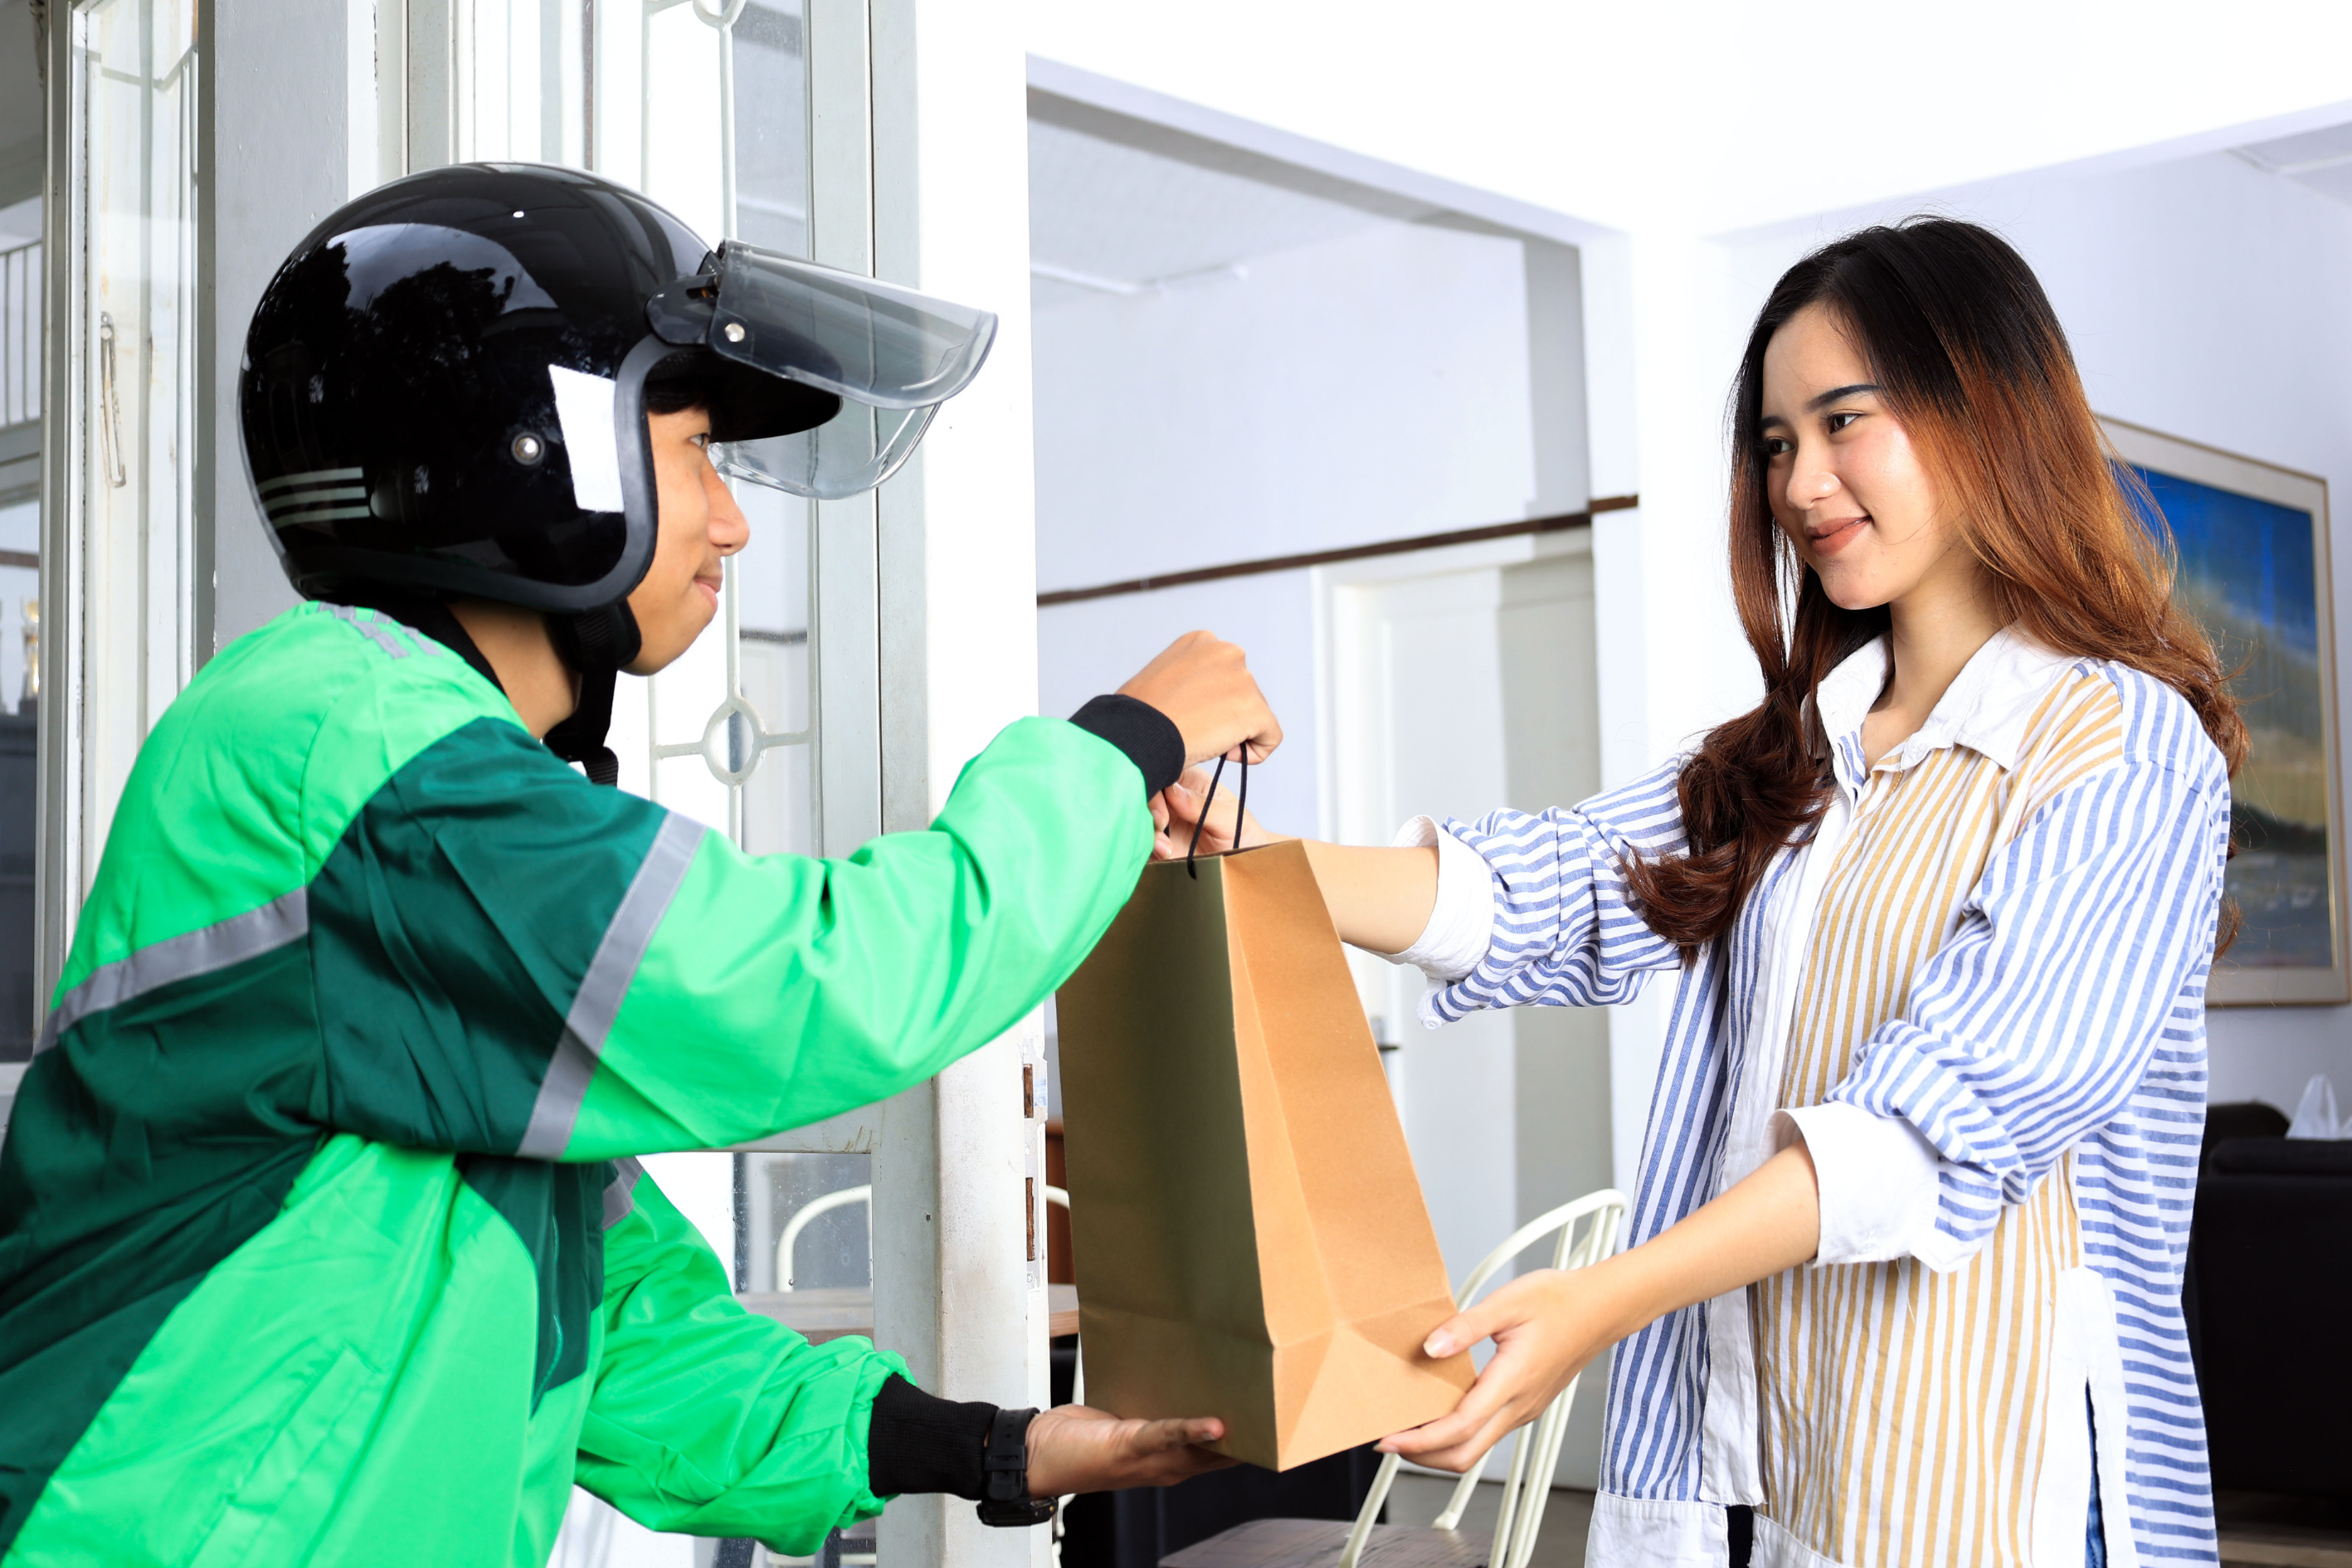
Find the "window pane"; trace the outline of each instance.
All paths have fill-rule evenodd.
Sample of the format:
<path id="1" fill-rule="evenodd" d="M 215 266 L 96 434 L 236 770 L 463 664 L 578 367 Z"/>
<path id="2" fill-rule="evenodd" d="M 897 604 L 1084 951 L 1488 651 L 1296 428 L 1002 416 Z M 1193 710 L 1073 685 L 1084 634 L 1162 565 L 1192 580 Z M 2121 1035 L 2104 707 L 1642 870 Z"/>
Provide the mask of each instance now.
<path id="1" fill-rule="evenodd" d="M 808 256 L 808 201 L 807 98 L 801 0 L 774 0 L 768 4 L 747 4 L 732 29 L 736 237 L 763 247 L 799 257 Z"/>
<path id="2" fill-rule="evenodd" d="M 724 626 L 653 682 L 650 782 L 662 803 L 730 830 L 752 852 L 810 851 L 816 842 L 810 627 L 810 508 L 803 500 L 746 484 L 736 494 L 751 525 L 751 542 L 729 565 L 726 610 L 736 638 L 730 660 Z M 646 22 L 645 105 L 646 189 L 709 237 L 739 237 L 795 255 L 807 253 L 807 96 L 801 7 L 796 0 L 740 5 L 728 29 L 712 24 L 729 9 L 713 0 L 658 9 Z"/>
<path id="3" fill-rule="evenodd" d="M 744 1287 L 748 1291 L 868 1290 L 871 1286 L 871 1217 L 865 1201 L 840 1201 L 793 1224 L 821 1198 L 870 1186 L 872 1156 L 865 1153 L 757 1152 L 743 1155 L 747 1216 L 751 1239 Z M 788 1257 L 782 1245 L 788 1238 L 792 1243 Z"/>
<path id="4" fill-rule="evenodd" d="M 88 126 L 81 185 L 80 430 L 78 529 L 87 595 L 83 637 L 87 764 L 84 875 L 92 874 L 118 794 L 148 729 L 192 674 L 194 319 L 194 127 L 195 80 L 194 0 L 104 0 L 79 15 L 81 85 Z"/>

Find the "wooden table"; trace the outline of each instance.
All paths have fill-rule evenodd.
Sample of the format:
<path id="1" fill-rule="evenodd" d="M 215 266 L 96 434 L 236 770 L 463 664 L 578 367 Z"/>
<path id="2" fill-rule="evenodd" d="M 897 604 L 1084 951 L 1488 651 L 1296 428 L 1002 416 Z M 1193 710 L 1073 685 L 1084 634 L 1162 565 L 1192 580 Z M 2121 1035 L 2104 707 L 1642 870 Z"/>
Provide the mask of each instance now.
<path id="1" fill-rule="evenodd" d="M 870 1288 L 815 1288 L 784 1292 L 744 1292 L 738 1298 L 747 1309 L 782 1321 L 816 1344 L 850 1334 L 872 1337 L 874 1311 Z M 1078 1332 L 1078 1307 L 1075 1286 L 1064 1284 L 1048 1285 L 1049 1335 L 1055 1338 Z"/>

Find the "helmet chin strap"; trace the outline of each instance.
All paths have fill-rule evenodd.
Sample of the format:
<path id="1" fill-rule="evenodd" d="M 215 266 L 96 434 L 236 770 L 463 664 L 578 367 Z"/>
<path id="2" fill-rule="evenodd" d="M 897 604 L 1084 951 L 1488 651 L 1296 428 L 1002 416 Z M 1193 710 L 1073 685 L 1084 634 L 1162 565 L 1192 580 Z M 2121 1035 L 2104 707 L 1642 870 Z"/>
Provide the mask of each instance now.
<path id="1" fill-rule="evenodd" d="M 641 632 L 626 602 L 576 615 L 548 615 L 548 623 L 556 650 L 579 677 L 578 700 L 573 713 L 547 732 L 543 742 L 562 760 L 580 763 L 592 783 L 608 787 L 617 784 L 617 758 L 605 743 L 617 672 L 638 656 L 642 646 Z"/>

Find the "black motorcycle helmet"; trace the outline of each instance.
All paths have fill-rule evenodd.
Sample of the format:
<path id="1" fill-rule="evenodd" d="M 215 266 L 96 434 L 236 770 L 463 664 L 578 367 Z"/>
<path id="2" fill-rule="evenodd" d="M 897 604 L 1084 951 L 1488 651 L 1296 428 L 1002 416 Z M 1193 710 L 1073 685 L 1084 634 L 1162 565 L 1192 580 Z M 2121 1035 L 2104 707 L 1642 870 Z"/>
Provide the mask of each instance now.
<path id="1" fill-rule="evenodd" d="M 474 595 L 550 612 L 559 645 L 583 674 L 582 711 L 551 744 L 583 754 L 598 773 L 614 670 L 635 657 L 637 637 L 625 601 L 652 563 L 657 530 L 656 491 L 645 415 L 698 405 L 710 413 L 715 457 L 730 475 L 825 500 L 879 484 L 913 450 L 938 404 L 970 383 L 991 346 L 995 318 L 872 280 L 728 241 L 714 253 L 682 221 L 640 195 L 582 171 L 518 163 L 445 166 L 391 183 L 341 207 L 299 244 L 267 289 L 249 329 L 240 384 L 241 432 L 256 497 L 290 582 L 304 597 L 385 605 Z"/>

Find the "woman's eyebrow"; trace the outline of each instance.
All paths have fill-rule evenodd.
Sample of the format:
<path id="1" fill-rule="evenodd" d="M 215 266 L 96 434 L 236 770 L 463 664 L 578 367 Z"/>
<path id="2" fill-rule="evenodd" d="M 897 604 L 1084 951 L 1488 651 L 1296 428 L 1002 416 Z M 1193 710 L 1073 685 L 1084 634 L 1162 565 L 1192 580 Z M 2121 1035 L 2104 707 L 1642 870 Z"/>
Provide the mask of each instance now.
<path id="1" fill-rule="evenodd" d="M 1809 400 L 1805 406 L 1807 412 L 1817 412 L 1828 405 L 1856 394 L 1879 392 L 1882 388 L 1876 384 L 1852 384 L 1826 391 Z"/>

